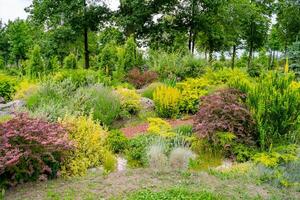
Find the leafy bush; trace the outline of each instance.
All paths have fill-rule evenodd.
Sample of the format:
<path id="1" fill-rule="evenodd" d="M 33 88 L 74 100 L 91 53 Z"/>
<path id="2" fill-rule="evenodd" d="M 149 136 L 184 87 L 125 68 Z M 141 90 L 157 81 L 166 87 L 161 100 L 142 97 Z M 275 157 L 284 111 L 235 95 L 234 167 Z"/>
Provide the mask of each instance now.
<path id="1" fill-rule="evenodd" d="M 186 170 L 188 169 L 190 160 L 192 160 L 196 158 L 196 156 L 190 149 L 183 147 L 180 147 L 173 149 L 170 154 L 170 159 L 169 157 L 170 164 L 173 169 L 179 169 Z"/>
<path id="2" fill-rule="evenodd" d="M 269 152 L 265 152 L 254 155 L 254 160 L 258 165 L 254 170 L 255 174 L 261 181 L 270 183 L 277 186 L 283 186 L 287 187 L 292 186 L 299 186 L 300 182 L 299 169 L 300 171 L 300 152 L 296 145 L 290 145 L 286 146 L 280 146 L 273 149 Z"/>
<path id="3" fill-rule="evenodd" d="M 139 167 L 146 166 L 146 165 L 148 162 L 146 153 L 149 145 L 153 140 L 153 136 L 152 136 L 148 134 L 143 134 L 145 135 L 139 135 L 129 140 L 128 146 L 125 152 L 126 157 L 128 161 L 129 166 L 134 167 Z"/>
<path id="4" fill-rule="evenodd" d="M 152 71 L 147 71 L 141 72 L 140 69 L 136 68 L 131 69 L 128 74 L 127 80 L 137 88 L 140 88 L 146 85 L 151 83 L 157 79 L 158 77 L 157 73 Z"/>
<path id="5" fill-rule="evenodd" d="M 128 143 L 128 140 L 122 132 L 118 130 L 112 130 L 108 135 L 106 142 L 110 150 L 114 152 L 115 153 L 123 153 L 127 147 Z"/>
<path id="6" fill-rule="evenodd" d="M 108 134 L 99 124 L 93 121 L 92 117 L 86 117 L 82 116 L 78 117 L 70 116 L 66 116 L 61 122 L 63 126 L 67 129 L 69 133 L 69 137 L 75 145 L 75 149 L 67 154 L 62 167 L 62 176 L 80 176 L 86 173 L 88 168 L 99 166 L 103 160 L 103 154 L 105 150 L 104 146 L 106 138 Z"/>
<path id="7" fill-rule="evenodd" d="M 21 114 L 4 123 L 0 124 L 0 186 L 11 186 L 28 181 L 41 180 L 58 176 L 59 170 L 64 157 L 64 151 L 72 149 L 72 144 L 67 140 L 67 131 L 58 124 L 50 123 L 37 119 L 33 119 L 24 114 Z"/>
<path id="8" fill-rule="evenodd" d="M 58 83 L 61 82 L 66 81 L 64 80 L 69 79 L 76 87 L 77 88 L 82 86 L 86 86 L 94 84 L 98 82 L 98 76 L 96 72 L 91 70 L 88 70 L 78 69 L 76 70 L 61 70 L 54 75 L 53 80 Z"/>
<path id="9" fill-rule="evenodd" d="M 180 111 L 183 112 L 190 113 L 196 113 L 199 107 L 199 103 L 200 97 L 205 95 L 209 92 L 207 92 L 209 86 L 209 82 L 207 80 L 200 78 L 196 79 L 187 79 L 186 81 L 182 82 L 176 84 L 176 88 L 177 88 L 181 91 L 180 106 Z"/>
<path id="10" fill-rule="evenodd" d="M 155 103 L 155 109 L 159 116 L 167 118 L 174 117 L 176 117 L 179 113 L 180 92 L 178 89 L 165 86 L 161 86 L 156 89 L 153 95 L 153 99 Z"/>
<path id="11" fill-rule="evenodd" d="M 259 142 L 262 148 L 267 148 L 273 143 L 294 142 L 299 140 L 299 134 L 297 133 L 299 126 L 300 94 L 298 89 L 291 86 L 295 77 L 291 74 L 283 74 L 276 72 L 270 72 L 265 76 L 259 78 L 256 83 L 246 87 L 242 81 L 238 81 L 233 84 L 233 87 L 240 88 L 246 92 L 247 98 L 246 103 L 250 108 L 257 123 L 259 134 Z"/>
<path id="12" fill-rule="evenodd" d="M 194 119 L 194 129 L 201 138 L 206 138 L 210 141 L 214 141 L 217 132 L 230 132 L 235 134 L 237 142 L 247 144 L 254 145 L 256 142 L 256 130 L 255 123 L 249 110 L 243 104 L 240 100 L 245 99 L 245 95 L 237 90 L 233 89 L 224 89 L 215 92 L 212 94 L 201 98 L 201 106 L 199 111 Z"/>
<path id="13" fill-rule="evenodd" d="M 163 86 L 164 84 L 159 82 L 155 82 L 153 83 L 152 83 L 143 90 L 142 95 L 142 96 L 146 98 L 153 99 L 153 94 L 155 90 L 159 87 Z"/>
<path id="14" fill-rule="evenodd" d="M 7 101 L 11 100 L 13 96 L 14 92 L 15 94 L 16 88 L 15 90 L 16 83 L 15 79 L 12 78 L 3 74 L 0 74 L 0 97 L 2 97 Z"/>
<path id="15" fill-rule="evenodd" d="M 193 126 L 191 125 L 183 125 L 176 127 L 174 130 L 174 132 L 178 135 L 182 136 L 191 137 L 193 134 Z"/>
<path id="16" fill-rule="evenodd" d="M 294 42 L 288 49 L 288 53 L 290 65 L 290 69 L 292 69 L 296 74 L 298 79 L 300 75 L 300 44 L 300 42 L 298 41 L 296 42 Z"/>
<path id="17" fill-rule="evenodd" d="M 77 67 L 77 61 L 76 56 L 72 53 L 71 53 L 66 57 L 65 58 L 63 62 L 65 64 L 63 65 L 65 69 L 76 69 Z"/>
<path id="18" fill-rule="evenodd" d="M 121 103 L 121 109 L 124 116 L 128 116 L 136 114 L 141 110 L 141 106 L 140 101 L 141 96 L 138 94 L 137 94 L 135 90 L 131 90 L 126 88 L 117 88 L 116 92 L 120 99 Z"/>
<path id="19" fill-rule="evenodd" d="M 148 133 L 154 134 L 165 138 L 175 136 L 175 134 L 176 133 L 172 132 L 172 128 L 170 124 L 164 120 L 160 118 L 148 118 L 149 126 L 147 130 Z"/>

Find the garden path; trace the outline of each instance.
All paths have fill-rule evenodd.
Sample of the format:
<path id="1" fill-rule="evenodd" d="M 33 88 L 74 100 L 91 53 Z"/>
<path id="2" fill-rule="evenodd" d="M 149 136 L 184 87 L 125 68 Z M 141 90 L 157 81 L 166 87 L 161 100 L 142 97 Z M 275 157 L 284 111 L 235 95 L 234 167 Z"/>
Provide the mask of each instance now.
<path id="1" fill-rule="evenodd" d="M 147 130 L 149 126 L 149 123 L 142 123 L 144 124 L 140 124 L 140 125 L 123 128 L 121 130 L 125 135 L 126 137 L 131 138 L 139 134 L 145 133 Z M 183 119 L 167 120 L 171 125 L 172 127 L 176 127 L 182 125 L 192 125 L 193 123 L 193 117 L 188 117 L 190 118 Z"/>

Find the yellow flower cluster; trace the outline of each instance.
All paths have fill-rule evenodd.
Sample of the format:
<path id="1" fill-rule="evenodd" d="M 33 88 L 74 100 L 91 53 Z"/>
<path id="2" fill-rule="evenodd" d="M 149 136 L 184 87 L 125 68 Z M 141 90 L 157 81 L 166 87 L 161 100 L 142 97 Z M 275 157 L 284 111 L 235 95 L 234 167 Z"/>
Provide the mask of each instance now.
<path id="1" fill-rule="evenodd" d="M 177 88 L 181 91 L 180 106 L 180 111 L 188 113 L 193 113 L 197 112 L 199 104 L 200 97 L 205 95 L 208 93 L 209 81 L 205 79 L 201 78 L 198 78 L 194 79 L 190 78 L 183 82 L 177 83 L 176 88 Z"/>
<path id="2" fill-rule="evenodd" d="M 155 109 L 159 116 L 167 118 L 174 117 L 176 117 L 179 113 L 179 109 L 180 95 L 181 95 L 179 90 L 176 88 L 174 88 L 166 86 L 160 86 L 155 90 L 153 95 L 153 99 L 155 103 Z"/>
<path id="3" fill-rule="evenodd" d="M 127 112 L 130 114 L 135 114 L 141 110 L 141 105 L 140 101 L 141 97 L 139 94 L 137 94 L 135 90 L 131 90 L 126 88 L 117 88 L 116 92 L 118 95 L 121 101 L 121 104 L 122 110 Z"/>
<path id="4" fill-rule="evenodd" d="M 27 97 L 29 95 L 34 92 L 38 89 L 38 85 L 35 83 L 27 79 L 25 79 L 21 81 L 18 85 L 16 89 L 16 92 L 14 96 L 14 99 L 23 99 Z"/>
<path id="5" fill-rule="evenodd" d="M 159 135 L 163 137 L 172 137 L 176 135 L 176 133 L 172 132 L 172 128 L 170 124 L 166 121 L 160 118 L 148 118 L 149 126 L 147 132 L 154 134 Z"/>
<path id="6" fill-rule="evenodd" d="M 91 116 L 89 117 L 82 116 L 78 117 L 71 116 L 67 116 L 62 120 L 58 120 L 68 129 L 70 139 L 75 143 L 75 149 L 69 152 L 65 161 L 62 166 L 62 176 L 81 176 L 86 174 L 88 168 L 98 166 L 103 163 L 103 156 L 107 150 L 106 150 L 104 146 L 106 138 L 108 134 L 99 124 L 94 121 Z"/>

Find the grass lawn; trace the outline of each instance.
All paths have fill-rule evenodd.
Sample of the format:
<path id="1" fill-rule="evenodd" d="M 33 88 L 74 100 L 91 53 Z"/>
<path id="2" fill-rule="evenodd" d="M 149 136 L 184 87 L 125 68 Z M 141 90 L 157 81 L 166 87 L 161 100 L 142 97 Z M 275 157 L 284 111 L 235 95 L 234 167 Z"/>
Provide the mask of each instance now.
<path id="1" fill-rule="evenodd" d="M 6 199 L 22 200 L 45 199 L 53 199 L 57 200 L 64 199 L 156 199 L 299 199 L 300 195 L 300 190 L 273 187 L 267 184 L 260 184 L 253 179 L 247 176 L 233 177 L 234 178 L 209 175 L 213 173 L 202 172 L 188 173 L 170 171 L 158 172 L 148 169 L 131 169 L 124 172 L 118 172 L 110 174 L 106 176 L 100 172 L 90 172 L 84 177 L 68 179 L 59 179 L 45 182 L 35 183 L 28 183 L 17 187 L 6 192 Z"/>

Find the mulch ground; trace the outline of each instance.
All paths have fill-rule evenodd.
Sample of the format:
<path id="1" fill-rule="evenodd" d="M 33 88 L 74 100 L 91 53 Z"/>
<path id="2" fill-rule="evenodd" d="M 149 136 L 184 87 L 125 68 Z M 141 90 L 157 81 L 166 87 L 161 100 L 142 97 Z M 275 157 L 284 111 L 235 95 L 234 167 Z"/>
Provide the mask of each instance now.
<path id="1" fill-rule="evenodd" d="M 139 125 L 131 127 L 123 128 L 121 130 L 125 135 L 126 137 L 131 138 L 140 134 L 142 134 L 146 132 L 149 126 L 149 124 L 148 123 L 144 123 Z M 181 125 L 191 125 L 193 124 L 193 120 L 191 116 L 190 118 L 186 119 L 166 120 L 171 124 L 172 127 L 177 127 Z"/>

